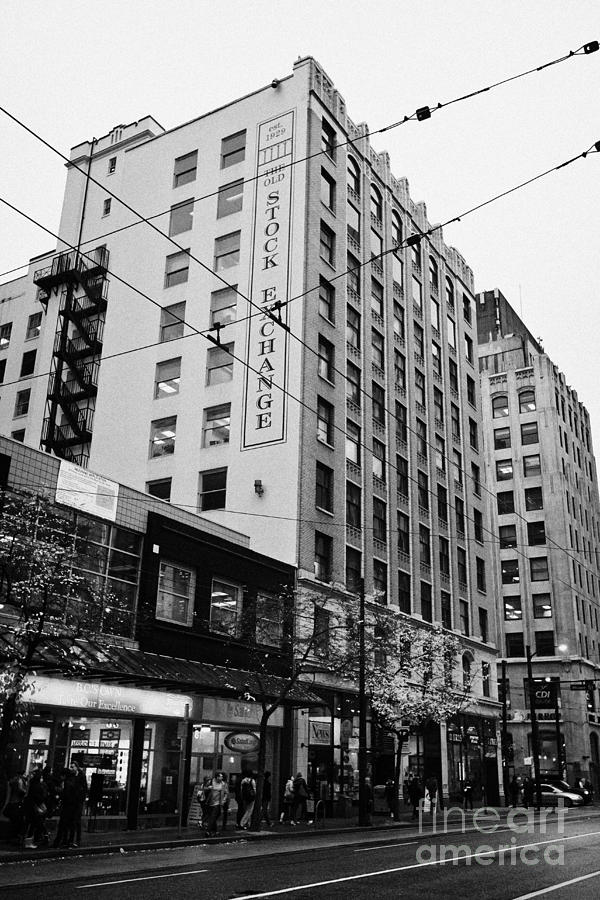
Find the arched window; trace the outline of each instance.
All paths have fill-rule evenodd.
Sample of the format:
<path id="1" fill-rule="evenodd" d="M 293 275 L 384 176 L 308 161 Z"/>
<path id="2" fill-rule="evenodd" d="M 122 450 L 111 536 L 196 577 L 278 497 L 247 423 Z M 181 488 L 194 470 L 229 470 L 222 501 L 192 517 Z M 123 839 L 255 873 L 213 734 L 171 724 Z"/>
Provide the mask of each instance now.
<path id="1" fill-rule="evenodd" d="M 462 657 L 463 686 L 463 689 L 466 691 L 470 690 L 471 686 L 471 674 L 472 658 L 470 654 L 464 653 Z"/>
<path id="2" fill-rule="evenodd" d="M 520 392 L 519 397 L 519 408 L 521 413 L 531 412 L 536 410 L 536 404 L 535 391 L 532 389 L 528 389 Z"/>
<path id="3" fill-rule="evenodd" d="M 498 395 L 492 398 L 492 406 L 493 418 L 507 417 L 509 415 L 508 396 L 504 394 Z"/>
<path id="4" fill-rule="evenodd" d="M 373 217 L 379 221 L 381 221 L 383 217 L 383 205 L 381 193 L 379 191 L 373 184 L 371 187 L 371 213 Z"/>
<path id="5" fill-rule="evenodd" d="M 449 307 L 454 308 L 455 302 L 455 297 L 454 286 L 450 278 L 446 277 L 446 297 L 447 303 Z"/>
<path id="6" fill-rule="evenodd" d="M 357 195 L 360 195 L 360 170 L 356 161 L 350 156 L 348 156 L 347 168 L 348 186 L 355 191 Z"/>
<path id="7" fill-rule="evenodd" d="M 392 213 L 392 240 L 395 245 L 400 245 L 402 242 L 402 222 L 400 217 L 398 213 L 394 210 Z"/>
<path id="8" fill-rule="evenodd" d="M 432 256 L 429 259 L 430 287 L 437 293 L 439 289 L 439 274 L 438 265 L 436 261 Z"/>

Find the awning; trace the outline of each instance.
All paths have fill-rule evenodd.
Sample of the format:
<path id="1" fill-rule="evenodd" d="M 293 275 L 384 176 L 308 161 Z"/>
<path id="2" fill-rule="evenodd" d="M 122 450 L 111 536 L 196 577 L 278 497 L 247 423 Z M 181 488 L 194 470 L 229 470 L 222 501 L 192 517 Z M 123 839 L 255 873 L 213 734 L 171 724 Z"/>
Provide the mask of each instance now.
<path id="1" fill-rule="evenodd" d="M 260 674 L 247 670 L 216 666 L 199 661 L 169 657 L 126 647 L 79 640 L 69 646 L 55 638 L 49 638 L 44 647 L 39 649 L 31 667 L 38 673 L 57 674 L 82 680 L 90 680 L 175 691 L 242 698 L 247 693 L 259 700 L 262 694 L 271 700 L 283 696 L 282 705 L 301 707 L 323 703 L 322 699 L 305 685 L 299 682 L 288 689 L 289 681 L 281 676 Z M 0 635 L 0 662 L 2 658 L 2 643 L 10 644 L 9 634 Z"/>

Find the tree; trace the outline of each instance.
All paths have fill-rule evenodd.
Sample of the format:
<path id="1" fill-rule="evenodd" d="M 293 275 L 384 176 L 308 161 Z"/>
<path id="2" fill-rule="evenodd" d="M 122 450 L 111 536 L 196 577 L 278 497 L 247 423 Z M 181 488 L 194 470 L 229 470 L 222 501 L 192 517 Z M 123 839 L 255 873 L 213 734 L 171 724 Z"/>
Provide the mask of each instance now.
<path id="1" fill-rule="evenodd" d="M 0 778 L 6 780 L 11 769 L 11 747 L 28 718 L 28 705 L 23 699 L 29 691 L 42 653 L 50 648 L 55 670 L 75 674 L 80 668 L 75 644 L 77 640 L 115 627 L 125 614 L 124 605 L 118 597 L 99 588 L 92 576 L 85 576 L 77 567 L 78 563 L 96 571 L 99 549 L 87 540 L 90 521 L 54 506 L 44 495 L 2 490 L 0 494 L 0 700 Z M 0 806 L 7 785 L 0 783 Z"/>

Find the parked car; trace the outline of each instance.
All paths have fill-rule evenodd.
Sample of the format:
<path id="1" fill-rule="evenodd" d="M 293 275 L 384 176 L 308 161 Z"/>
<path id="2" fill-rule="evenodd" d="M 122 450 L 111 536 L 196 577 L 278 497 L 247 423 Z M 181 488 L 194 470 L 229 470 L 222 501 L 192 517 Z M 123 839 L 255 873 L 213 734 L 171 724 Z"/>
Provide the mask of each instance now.
<path id="1" fill-rule="evenodd" d="M 580 795 L 583 799 L 584 804 L 592 803 L 592 796 L 591 791 L 586 788 L 581 788 L 577 786 L 571 786 L 565 781 L 553 776 L 545 777 L 545 783 L 547 783 L 555 786 L 562 790 Z"/>
<path id="2" fill-rule="evenodd" d="M 583 797 L 579 794 L 572 792 L 570 788 L 568 790 L 564 790 L 553 784 L 541 783 L 542 802 L 544 806 L 558 806 L 561 800 L 565 807 L 583 806 L 584 802 Z"/>

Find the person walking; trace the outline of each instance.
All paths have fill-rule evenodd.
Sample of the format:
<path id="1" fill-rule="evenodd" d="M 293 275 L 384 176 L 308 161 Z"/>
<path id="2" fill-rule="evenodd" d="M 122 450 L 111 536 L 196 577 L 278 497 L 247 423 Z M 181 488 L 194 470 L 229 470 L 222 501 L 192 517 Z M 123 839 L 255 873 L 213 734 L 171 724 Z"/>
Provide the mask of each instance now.
<path id="1" fill-rule="evenodd" d="M 301 772 L 298 772 L 293 781 L 294 804 L 293 823 L 297 824 L 299 820 L 305 821 L 307 812 L 308 786 Z"/>
<path id="2" fill-rule="evenodd" d="M 520 789 L 520 785 L 516 775 L 513 775 L 509 786 L 510 802 L 511 807 L 517 807 L 519 802 Z"/>
<path id="3" fill-rule="evenodd" d="M 413 808 L 412 819 L 418 819 L 418 810 L 421 799 L 423 796 L 423 789 L 419 779 L 416 775 L 408 784 L 408 793 L 409 801 Z"/>
<path id="4" fill-rule="evenodd" d="M 384 795 L 388 808 L 390 818 L 396 818 L 396 802 L 394 784 L 393 779 L 388 779 L 385 784 Z"/>
<path id="5" fill-rule="evenodd" d="M 463 810 L 467 810 L 468 807 L 472 812 L 473 808 L 473 801 L 472 797 L 473 793 L 473 786 L 469 777 L 464 781 L 462 790 L 463 798 Z"/>
<path id="6" fill-rule="evenodd" d="M 435 775 L 431 775 L 426 782 L 426 788 L 429 796 L 430 804 L 430 810 L 432 817 L 436 810 L 438 790 L 438 782 Z"/>
<path id="7" fill-rule="evenodd" d="M 266 771 L 264 775 L 261 805 L 261 822 L 263 817 L 268 827 L 272 827 L 272 823 L 270 817 L 270 807 L 272 796 L 272 792 L 271 775 L 270 771 Z"/>
<path id="8" fill-rule="evenodd" d="M 252 816 L 254 810 L 256 795 L 256 783 L 253 772 L 251 772 L 241 780 L 241 797 L 243 805 L 243 814 L 241 818 L 240 825 L 241 829 L 247 830 L 251 822 Z"/>
<path id="9" fill-rule="evenodd" d="M 533 806 L 534 800 L 534 782 L 529 776 L 525 776 L 523 783 L 523 803 L 526 808 Z"/>
<path id="10" fill-rule="evenodd" d="M 228 801 L 228 787 L 226 783 L 222 772 L 217 772 L 211 781 L 206 792 L 206 816 L 205 833 L 207 837 L 216 836 L 217 830 L 217 823 L 225 805 Z"/>
<path id="11" fill-rule="evenodd" d="M 287 820 L 289 824 L 295 824 L 293 817 L 294 795 L 293 778 L 291 774 L 286 782 L 284 790 L 283 805 L 283 810 L 280 816 L 280 824 Z"/>

